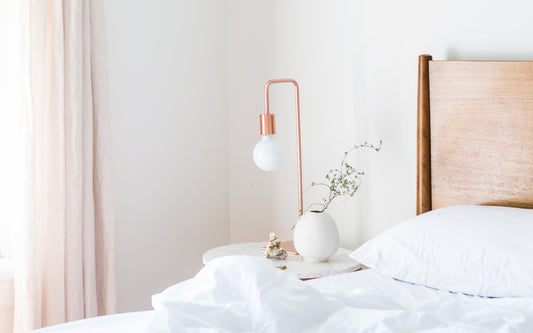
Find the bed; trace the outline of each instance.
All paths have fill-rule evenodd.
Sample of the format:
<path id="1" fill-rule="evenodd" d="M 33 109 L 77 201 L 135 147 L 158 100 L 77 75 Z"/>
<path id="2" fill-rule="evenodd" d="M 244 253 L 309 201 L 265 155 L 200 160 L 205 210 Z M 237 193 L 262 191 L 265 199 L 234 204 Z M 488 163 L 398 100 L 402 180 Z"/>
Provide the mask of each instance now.
<path id="1" fill-rule="evenodd" d="M 433 61 L 430 55 L 421 55 L 419 59 L 417 188 L 417 216 L 399 224 L 361 246 L 351 256 L 371 269 L 302 282 L 283 272 L 275 270 L 261 259 L 242 256 L 217 259 L 202 269 L 195 278 L 177 284 L 153 297 L 154 310 L 100 317 L 37 330 L 41 333 L 80 332 L 394 332 L 533 332 L 533 195 L 533 62 Z"/>

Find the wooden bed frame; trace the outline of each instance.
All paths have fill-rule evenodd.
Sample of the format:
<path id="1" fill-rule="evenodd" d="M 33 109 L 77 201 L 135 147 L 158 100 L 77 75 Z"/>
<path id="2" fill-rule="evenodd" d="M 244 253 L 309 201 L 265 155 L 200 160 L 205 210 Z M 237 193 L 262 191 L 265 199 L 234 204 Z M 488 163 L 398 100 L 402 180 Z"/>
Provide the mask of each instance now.
<path id="1" fill-rule="evenodd" d="M 417 172 L 417 215 L 437 208 L 459 204 L 475 204 L 533 208 L 533 62 L 499 61 L 433 61 L 431 55 L 420 55 L 419 60 Z"/>

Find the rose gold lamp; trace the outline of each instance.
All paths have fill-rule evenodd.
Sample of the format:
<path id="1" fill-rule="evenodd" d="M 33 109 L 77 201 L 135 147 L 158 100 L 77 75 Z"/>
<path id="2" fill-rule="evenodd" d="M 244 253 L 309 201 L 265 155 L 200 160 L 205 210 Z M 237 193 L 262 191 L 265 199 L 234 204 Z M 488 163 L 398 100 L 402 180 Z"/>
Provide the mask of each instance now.
<path id="1" fill-rule="evenodd" d="M 260 115 L 260 132 L 263 137 L 256 145 L 254 149 L 253 156 L 254 160 L 258 167 L 266 171 L 274 171 L 280 167 L 284 159 L 284 150 L 280 143 L 274 139 L 275 132 L 275 115 L 269 112 L 269 89 L 272 84 L 281 83 L 292 83 L 295 88 L 296 110 L 296 123 L 297 145 L 298 189 L 299 211 L 299 217 L 303 214 L 302 174 L 301 151 L 300 117 L 299 94 L 299 87 L 297 82 L 293 79 L 274 79 L 267 81 L 265 88 L 265 112 Z"/>

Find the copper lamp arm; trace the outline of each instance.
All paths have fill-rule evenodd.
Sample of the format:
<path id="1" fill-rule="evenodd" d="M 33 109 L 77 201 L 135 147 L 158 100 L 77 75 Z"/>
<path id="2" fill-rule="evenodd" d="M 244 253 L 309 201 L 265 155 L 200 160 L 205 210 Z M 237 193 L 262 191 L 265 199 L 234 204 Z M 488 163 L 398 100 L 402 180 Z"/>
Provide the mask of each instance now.
<path id="1" fill-rule="evenodd" d="M 269 106 L 269 86 L 275 83 L 291 83 L 294 85 L 296 94 L 296 121 L 297 147 L 298 181 L 298 191 L 299 213 L 300 217 L 303 213 L 303 204 L 302 181 L 302 173 L 301 150 L 301 141 L 300 118 L 299 88 L 298 83 L 293 79 L 274 79 L 267 81 L 265 88 L 265 113 L 260 115 L 261 131 L 261 135 L 271 135 L 275 134 L 275 119 L 274 115 L 270 113 Z"/>

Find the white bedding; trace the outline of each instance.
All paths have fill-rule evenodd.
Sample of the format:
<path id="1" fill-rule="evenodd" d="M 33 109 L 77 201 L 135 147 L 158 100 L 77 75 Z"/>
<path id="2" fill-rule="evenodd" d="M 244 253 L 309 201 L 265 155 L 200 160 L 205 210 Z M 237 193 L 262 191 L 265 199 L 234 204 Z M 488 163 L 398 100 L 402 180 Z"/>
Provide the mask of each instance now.
<path id="1" fill-rule="evenodd" d="M 117 314 L 113 315 L 101 316 L 83 320 L 75 321 L 68 323 L 49 327 L 32 331 L 35 333 L 142 333 L 146 332 L 147 327 L 154 316 L 154 311 L 143 311 L 139 312 L 134 312 Z"/>
<path id="2" fill-rule="evenodd" d="M 114 320 L 111 316 L 82 321 L 38 331 L 40 333 L 79 332 L 238 332 L 430 332 L 533 332 L 533 298 L 518 297 L 508 298 L 482 298 L 436 290 L 387 278 L 372 270 L 366 270 L 303 282 L 284 272 L 276 270 L 261 258 L 241 256 L 220 258 L 207 265 L 196 277 L 173 286 L 153 298 L 155 312 L 124 314 Z M 113 330 L 107 329 L 106 325 L 113 325 Z"/>

